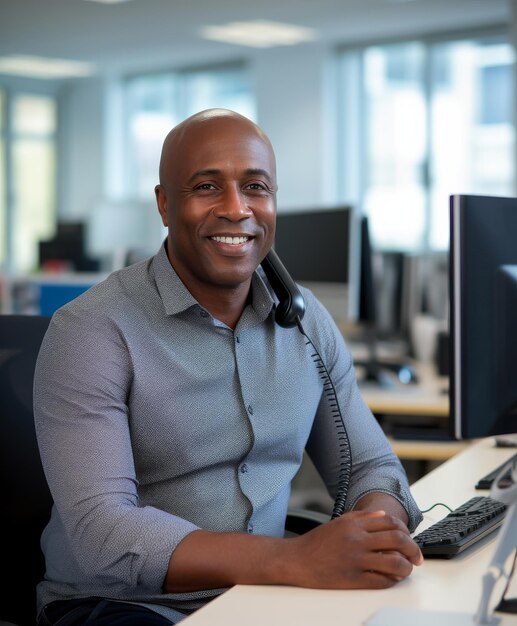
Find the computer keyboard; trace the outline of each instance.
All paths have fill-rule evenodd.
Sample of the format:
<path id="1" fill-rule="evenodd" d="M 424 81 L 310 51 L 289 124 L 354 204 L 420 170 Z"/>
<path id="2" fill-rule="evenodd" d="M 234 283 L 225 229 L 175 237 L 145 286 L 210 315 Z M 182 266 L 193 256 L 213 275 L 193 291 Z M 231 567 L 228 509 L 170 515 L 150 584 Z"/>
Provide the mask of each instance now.
<path id="1" fill-rule="evenodd" d="M 478 481 L 475 486 L 476 489 L 490 489 L 493 482 L 497 475 L 502 471 L 503 467 L 511 461 L 513 465 L 517 464 L 517 452 L 512 457 L 503 463 L 498 466 L 480 479 Z M 511 472 L 511 466 L 509 466 L 508 473 L 508 480 L 511 485 L 511 480 L 510 476 Z"/>
<path id="2" fill-rule="evenodd" d="M 451 512 L 444 518 L 413 537 L 414 541 L 418 544 L 424 557 L 450 558 L 458 554 L 498 528 L 502 524 L 506 510 L 506 505 L 489 497 L 479 496 L 472 498 Z"/>

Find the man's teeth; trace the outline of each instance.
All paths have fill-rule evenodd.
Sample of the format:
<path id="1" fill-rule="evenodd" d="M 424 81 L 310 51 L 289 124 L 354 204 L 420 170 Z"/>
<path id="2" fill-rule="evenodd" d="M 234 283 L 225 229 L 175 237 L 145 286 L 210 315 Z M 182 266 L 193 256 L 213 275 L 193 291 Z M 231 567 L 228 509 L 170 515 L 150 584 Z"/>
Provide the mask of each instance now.
<path id="1" fill-rule="evenodd" d="M 215 236 L 210 238 L 217 242 L 229 244 L 233 244 L 235 245 L 244 243 L 248 241 L 249 237 L 245 236 L 236 236 L 232 237 L 226 236 L 227 237 L 221 236 Z"/>

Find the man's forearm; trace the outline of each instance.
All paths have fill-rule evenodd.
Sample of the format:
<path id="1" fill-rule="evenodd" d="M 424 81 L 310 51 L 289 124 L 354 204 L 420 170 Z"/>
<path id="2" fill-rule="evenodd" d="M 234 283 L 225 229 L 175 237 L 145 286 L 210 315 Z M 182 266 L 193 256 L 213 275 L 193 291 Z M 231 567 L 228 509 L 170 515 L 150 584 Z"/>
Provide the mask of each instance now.
<path id="1" fill-rule="evenodd" d="M 263 536 L 250 535 L 243 533 L 218 533 L 199 529 L 186 536 L 176 549 L 171 558 L 164 586 L 165 592 L 179 592 L 204 589 L 227 587 L 237 584 L 284 584 L 288 581 L 295 585 L 295 580 L 290 580 L 286 559 L 289 551 L 289 540 Z"/>

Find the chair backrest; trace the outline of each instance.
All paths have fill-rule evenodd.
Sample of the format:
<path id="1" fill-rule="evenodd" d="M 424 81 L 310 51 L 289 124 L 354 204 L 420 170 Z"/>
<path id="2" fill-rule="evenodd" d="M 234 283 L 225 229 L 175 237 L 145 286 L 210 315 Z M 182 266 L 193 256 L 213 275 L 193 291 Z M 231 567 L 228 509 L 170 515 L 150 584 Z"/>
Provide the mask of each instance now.
<path id="1" fill-rule="evenodd" d="M 2 553 L 2 583 L 0 607 L 0 622 L 7 621 L 22 626 L 35 625 L 36 601 L 35 586 L 44 576 L 44 561 L 40 546 L 41 533 L 50 516 L 52 501 L 41 464 L 35 433 L 33 411 L 33 381 L 36 358 L 49 323 L 50 317 L 27 315 L 0 315 L 0 466 L 2 507 L 2 519 L 4 546 Z"/>

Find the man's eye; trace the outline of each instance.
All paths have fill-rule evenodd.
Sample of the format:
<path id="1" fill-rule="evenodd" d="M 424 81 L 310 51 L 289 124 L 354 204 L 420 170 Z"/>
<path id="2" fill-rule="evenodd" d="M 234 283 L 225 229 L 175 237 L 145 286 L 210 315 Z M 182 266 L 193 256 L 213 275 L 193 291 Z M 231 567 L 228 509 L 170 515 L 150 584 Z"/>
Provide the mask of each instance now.
<path id="1" fill-rule="evenodd" d="M 198 190 L 210 190 L 215 188 L 213 184 L 209 183 L 204 183 L 195 188 Z"/>
<path id="2" fill-rule="evenodd" d="M 248 189 L 255 190 L 263 190 L 266 188 L 264 184 L 262 183 L 249 183 L 247 186 Z"/>

